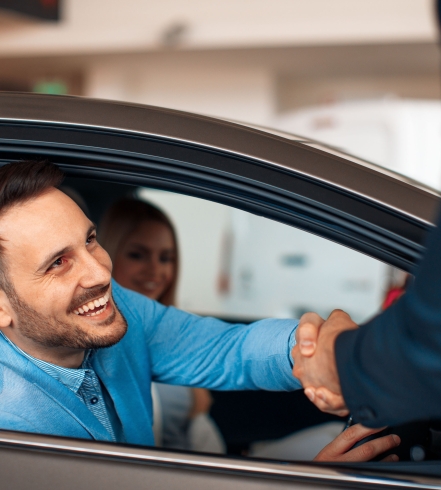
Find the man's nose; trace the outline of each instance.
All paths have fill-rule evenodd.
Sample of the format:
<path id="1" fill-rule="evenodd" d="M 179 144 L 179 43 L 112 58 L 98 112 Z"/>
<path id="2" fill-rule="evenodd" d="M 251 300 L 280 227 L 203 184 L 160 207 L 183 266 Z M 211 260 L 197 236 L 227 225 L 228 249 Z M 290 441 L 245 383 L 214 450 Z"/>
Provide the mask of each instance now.
<path id="1" fill-rule="evenodd" d="M 81 277 L 80 284 L 82 288 L 87 289 L 97 286 L 103 286 L 109 284 L 111 277 L 111 262 L 107 253 L 102 248 L 100 252 L 93 255 L 86 253 L 83 258 L 80 265 L 81 269 Z"/>

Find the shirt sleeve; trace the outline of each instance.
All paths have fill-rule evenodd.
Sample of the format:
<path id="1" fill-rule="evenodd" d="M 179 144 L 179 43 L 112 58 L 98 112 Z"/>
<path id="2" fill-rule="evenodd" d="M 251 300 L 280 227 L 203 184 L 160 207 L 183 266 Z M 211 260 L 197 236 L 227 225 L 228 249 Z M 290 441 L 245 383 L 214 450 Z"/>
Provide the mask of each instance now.
<path id="1" fill-rule="evenodd" d="M 441 394 L 441 359 L 441 214 L 437 222 L 437 228 L 430 233 L 426 253 L 416 273 L 415 280 L 399 301 L 372 320 L 358 329 L 344 332 L 337 338 L 335 348 L 337 365 L 343 394 L 346 402 L 356 420 L 372 427 L 404 423 L 420 419 L 439 418 Z"/>
<path id="2" fill-rule="evenodd" d="M 300 388 L 300 383 L 293 377 L 290 351 L 295 341 L 294 331 L 299 323 L 295 320 L 280 320 L 272 319 L 262 320 L 248 325 L 236 324 L 232 325 L 213 318 L 196 316 L 179 310 L 154 303 L 153 317 L 147 310 L 144 322 L 147 329 L 148 347 L 152 363 L 152 375 L 154 380 L 164 383 L 202 387 L 221 390 L 263 389 L 268 390 L 292 390 Z"/>

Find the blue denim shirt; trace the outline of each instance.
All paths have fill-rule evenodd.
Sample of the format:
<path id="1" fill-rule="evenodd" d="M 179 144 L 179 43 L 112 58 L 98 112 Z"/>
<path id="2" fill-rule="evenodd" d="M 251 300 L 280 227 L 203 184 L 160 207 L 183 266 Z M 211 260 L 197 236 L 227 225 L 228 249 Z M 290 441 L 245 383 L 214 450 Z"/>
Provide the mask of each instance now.
<path id="1" fill-rule="evenodd" d="M 109 433 L 114 442 L 121 442 L 121 425 L 115 411 L 112 400 L 101 383 L 92 367 L 91 362 L 94 352 L 93 350 L 86 351 L 84 359 L 81 366 L 76 369 L 59 366 L 36 358 L 28 354 L 21 349 L 0 331 L 0 335 L 20 354 L 32 362 L 38 367 L 72 391 L 87 407 Z"/>
<path id="2" fill-rule="evenodd" d="M 97 350 L 91 359 L 91 366 L 111 398 L 122 429 L 122 439 L 129 444 L 154 445 L 152 428 L 153 420 L 151 381 L 221 390 L 265 389 L 270 390 L 293 390 L 300 387 L 300 383 L 293 377 L 290 353 L 295 341 L 294 336 L 298 321 L 267 319 L 248 325 L 230 325 L 216 319 L 199 317 L 171 307 L 166 307 L 139 294 L 127 290 L 112 281 L 113 297 L 117 306 L 128 322 L 128 331 L 119 343 L 109 348 Z M 112 436 L 78 397 L 71 390 L 16 351 L 7 341 L 0 337 L 0 428 L 107 441 L 113 441 Z"/>

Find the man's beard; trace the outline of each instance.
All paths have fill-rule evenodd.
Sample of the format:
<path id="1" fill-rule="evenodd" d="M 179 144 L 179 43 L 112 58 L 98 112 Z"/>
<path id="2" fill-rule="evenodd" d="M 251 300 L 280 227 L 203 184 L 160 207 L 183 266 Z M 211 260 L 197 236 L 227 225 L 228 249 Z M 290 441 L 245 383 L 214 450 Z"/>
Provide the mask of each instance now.
<path id="1" fill-rule="evenodd" d="M 102 322 L 88 328 L 89 332 L 75 323 L 66 323 L 56 319 L 55 317 L 47 317 L 42 315 L 32 308 L 25 302 L 19 298 L 14 288 L 9 285 L 7 294 L 18 320 L 18 329 L 22 335 L 35 342 L 46 347 L 64 347 L 76 349 L 93 349 L 109 347 L 119 342 L 123 337 L 127 330 L 127 321 L 119 310 L 114 302 L 115 308 L 112 314 L 109 318 Z M 95 288 L 85 294 L 93 298 L 93 291 L 98 291 L 103 288 Z M 112 325 L 111 329 L 103 334 L 100 330 L 110 326 Z M 73 307 L 69 310 L 73 311 Z M 91 331 L 96 330 L 96 333 Z"/>

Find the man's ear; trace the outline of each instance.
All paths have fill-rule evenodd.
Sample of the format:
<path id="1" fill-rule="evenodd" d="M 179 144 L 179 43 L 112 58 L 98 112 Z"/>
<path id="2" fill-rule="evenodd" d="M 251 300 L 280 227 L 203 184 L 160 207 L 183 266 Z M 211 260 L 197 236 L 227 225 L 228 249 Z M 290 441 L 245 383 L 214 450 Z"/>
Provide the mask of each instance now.
<path id="1" fill-rule="evenodd" d="M 12 324 L 13 312 L 12 307 L 8 298 L 4 290 L 0 290 L 0 328 L 8 327 Z"/>

